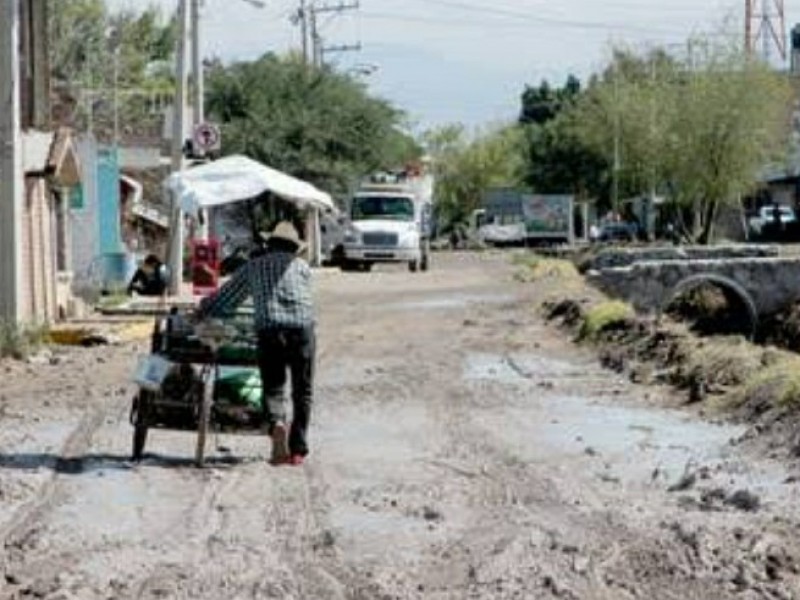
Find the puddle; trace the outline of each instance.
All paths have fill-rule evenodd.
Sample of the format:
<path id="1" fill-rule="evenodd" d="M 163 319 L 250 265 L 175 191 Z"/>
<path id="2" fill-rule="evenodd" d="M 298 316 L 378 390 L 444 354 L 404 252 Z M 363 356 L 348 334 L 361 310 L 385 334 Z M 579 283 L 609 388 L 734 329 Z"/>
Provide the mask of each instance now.
<path id="1" fill-rule="evenodd" d="M 710 424 L 683 412 L 629 405 L 639 388 L 623 385 L 618 405 L 599 398 L 595 384 L 610 377 L 593 364 L 574 364 L 554 358 L 531 355 L 509 355 L 473 354 L 466 358 L 463 375 L 467 381 L 494 381 L 514 386 L 518 393 L 510 394 L 503 411 L 486 411 L 481 414 L 480 422 L 512 446 L 519 459 L 565 465 L 577 479 L 603 480 L 623 485 L 667 487 L 681 478 L 686 469 L 710 468 L 712 475 L 708 482 L 699 482 L 697 486 L 748 489 L 774 500 L 785 499 L 795 492 L 783 483 L 787 475 L 781 467 L 739 458 L 738 449 L 730 445 L 730 440 L 745 434 L 745 426 Z M 552 378 L 570 378 L 569 394 L 559 393 L 558 388 L 543 393 L 538 383 Z"/>
<path id="2" fill-rule="evenodd" d="M 390 305 L 389 308 L 397 310 L 435 310 L 444 309 L 461 308 L 476 304 L 500 304 L 513 302 L 516 297 L 509 295 L 499 295 L 495 294 L 489 295 L 454 294 L 445 296 L 429 298 L 424 300 L 406 302 Z"/>
<path id="3" fill-rule="evenodd" d="M 487 380 L 510 383 L 520 383 L 535 379 L 555 377 L 575 377 L 585 375 L 587 370 L 586 365 L 575 364 L 561 360 L 542 356 L 522 354 L 512 354 L 504 356 L 479 353 L 468 355 L 463 376 L 467 380 Z"/>

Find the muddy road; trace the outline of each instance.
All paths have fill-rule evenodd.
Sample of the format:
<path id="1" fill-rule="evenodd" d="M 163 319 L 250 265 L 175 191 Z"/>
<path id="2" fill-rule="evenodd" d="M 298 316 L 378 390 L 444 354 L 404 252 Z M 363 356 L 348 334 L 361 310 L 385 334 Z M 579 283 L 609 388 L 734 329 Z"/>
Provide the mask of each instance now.
<path id="1" fill-rule="evenodd" d="M 736 441 L 745 431 L 681 411 L 667 390 L 634 386 L 601 369 L 592 353 L 575 347 L 535 315 L 541 288 L 515 282 L 507 259 L 497 255 L 440 256 L 432 273 L 415 275 L 390 269 L 369 274 L 324 274 L 317 280 L 321 347 L 311 455 L 304 467 L 270 467 L 265 438 L 213 437 L 210 465 L 202 471 L 191 467 L 195 439 L 190 434 L 151 431 L 145 462 L 130 464 L 129 378 L 137 348 L 117 347 L 56 354 L 38 365 L 0 364 L 0 532 L 4 538 L 0 598 L 99 599 L 424 599 L 466 598 L 597 599 L 800 599 L 800 487 L 785 465 L 754 457 Z"/>

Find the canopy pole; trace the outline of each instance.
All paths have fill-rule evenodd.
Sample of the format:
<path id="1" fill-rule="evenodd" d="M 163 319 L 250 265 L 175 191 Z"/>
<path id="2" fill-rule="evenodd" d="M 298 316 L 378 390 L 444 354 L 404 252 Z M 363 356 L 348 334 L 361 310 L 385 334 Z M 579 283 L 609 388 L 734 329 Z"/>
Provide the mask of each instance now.
<path id="1" fill-rule="evenodd" d="M 172 226 L 170 229 L 169 241 L 167 251 L 167 262 L 169 269 L 169 284 L 168 286 L 169 294 L 173 296 L 179 296 L 181 292 L 181 284 L 183 280 L 183 261 L 184 229 L 183 224 L 184 218 L 184 214 L 181 208 L 179 198 L 175 192 L 171 192 L 171 220 Z"/>
<path id="2" fill-rule="evenodd" d="M 308 252 L 308 258 L 310 266 L 315 267 L 320 267 L 322 262 L 321 233 L 321 210 L 311 205 L 307 210 L 306 217 L 306 237 Z"/>

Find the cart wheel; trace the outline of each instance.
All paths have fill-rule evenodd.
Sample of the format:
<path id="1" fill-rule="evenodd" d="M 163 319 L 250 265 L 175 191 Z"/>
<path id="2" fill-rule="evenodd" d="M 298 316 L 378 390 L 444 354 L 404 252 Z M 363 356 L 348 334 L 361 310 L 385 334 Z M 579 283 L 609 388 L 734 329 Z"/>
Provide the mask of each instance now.
<path id="1" fill-rule="evenodd" d="M 134 427 L 133 444 L 133 462 L 139 462 L 142 460 L 147 437 L 148 430 L 147 426 L 138 424 Z"/>
<path id="2" fill-rule="evenodd" d="M 206 441 L 209 427 L 213 389 L 213 382 L 202 386 L 200 390 L 201 398 L 200 408 L 198 416 L 197 442 L 195 456 L 195 462 L 197 467 L 204 467 Z"/>
<path id="3" fill-rule="evenodd" d="M 142 390 L 134 400 L 133 412 L 132 419 L 134 428 L 133 439 L 132 457 L 133 461 L 138 462 L 142 460 L 146 443 L 148 430 L 147 418 L 148 408 L 148 394 Z"/>

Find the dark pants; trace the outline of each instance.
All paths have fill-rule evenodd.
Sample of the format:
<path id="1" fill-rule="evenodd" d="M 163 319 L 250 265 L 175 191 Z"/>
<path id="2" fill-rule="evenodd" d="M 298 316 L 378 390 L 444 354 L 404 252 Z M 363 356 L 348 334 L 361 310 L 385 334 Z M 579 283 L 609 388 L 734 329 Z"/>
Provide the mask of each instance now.
<path id="1" fill-rule="evenodd" d="M 270 433 L 277 422 L 286 422 L 285 388 L 287 380 L 287 371 L 291 377 L 291 387 L 293 407 L 293 419 L 290 430 L 289 447 L 291 453 L 304 456 L 308 454 L 307 433 L 313 399 L 313 385 L 315 365 L 315 332 L 313 326 L 299 328 L 286 328 L 265 330 L 259 333 L 258 357 L 263 389 L 263 402 L 265 417 Z"/>

